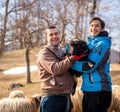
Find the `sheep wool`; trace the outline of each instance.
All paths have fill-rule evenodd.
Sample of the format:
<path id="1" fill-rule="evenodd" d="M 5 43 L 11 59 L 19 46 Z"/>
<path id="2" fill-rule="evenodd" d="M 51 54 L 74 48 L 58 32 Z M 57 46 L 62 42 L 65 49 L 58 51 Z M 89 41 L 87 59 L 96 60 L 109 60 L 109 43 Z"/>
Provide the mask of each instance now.
<path id="1" fill-rule="evenodd" d="M 15 91 L 11 91 L 9 95 L 9 98 L 18 98 L 16 97 L 21 98 L 25 98 L 24 92 L 20 90 L 13 90 Z"/>
<path id="2" fill-rule="evenodd" d="M 22 92 L 24 91 L 17 90 L 15 91 L 11 91 L 9 95 L 9 98 L 4 98 L 0 100 L 0 112 L 38 112 L 41 99 L 41 95 L 37 95 L 39 94 L 33 96 L 29 98 L 25 97 L 24 93 Z"/>
<path id="3" fill-rule="evenodd" d="M 112 101 L 110 106 L 108 110 L 108 112 L 120 112 L 120 86 L 118 85 L 113 85 L 112 88 Z"/>
<path id="4" fill-rule="evenodd" d="M 37 112 L 39 107 L 38 103 L 36 103 L 34 99 L 22 98 L 13 98 L 15 99 L 9 98 L 5 98 L 1 100 L 0 101 L 0 112 Z"/>
<path id="5" fill-rule="evenodd" d="M 71 99 L 73 104 L 73 108 L 71 112 L 82 112 L 82 102 L 83 94 L 81 90 L 80 91 L 80 87 L 76 87 L 76 90 L 74 95 L 71 95 Z"/>

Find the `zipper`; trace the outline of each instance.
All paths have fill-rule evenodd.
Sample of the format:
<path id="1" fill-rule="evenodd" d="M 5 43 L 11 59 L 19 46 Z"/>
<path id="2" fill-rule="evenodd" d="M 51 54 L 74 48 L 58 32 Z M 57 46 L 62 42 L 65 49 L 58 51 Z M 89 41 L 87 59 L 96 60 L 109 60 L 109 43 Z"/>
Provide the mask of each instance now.
<path id="1" fill-rule="evenodd" d="M 94 84 L 93 77 L 92 79 L 92 75 L 93 74 L 89 73 L 89 80 L 91 84 Z"/>

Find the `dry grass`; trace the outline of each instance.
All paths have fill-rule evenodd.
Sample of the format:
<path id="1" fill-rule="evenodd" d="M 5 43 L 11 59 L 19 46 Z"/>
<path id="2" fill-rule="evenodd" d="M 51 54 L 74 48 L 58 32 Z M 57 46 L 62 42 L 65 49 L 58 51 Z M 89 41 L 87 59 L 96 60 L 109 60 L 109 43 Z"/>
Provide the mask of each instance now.
<path id="1" fill-rule="evenodd" d="M 31 79 L 32 83 L 30 84 L 26 84 L 26 74 L 16 75 L 5 75 L 4 76 L 3 71 L 11 68 L 12 67 L 17 67 L 24 66 L 26 65 L 25 60 L 25 50 L 15 50 L 17 51 L 5 52 L 3 56 L 1 57 L 0 58 L 0 98 L 7 97 L 10 91 L 8 89 L 9 85 L 13 83 L 17 83 L 16 82 L 20 83 L 24 85 L 24 87 L 15 88 L 14 90 L 16 89 L 23 90 L 25 94 L 25 95 L 30 96 L 37 93 L 40 93 L 39 78 L 38 73 L 37 75 L 37 71 L 33 72 L 31 72 Z M 118 64 L 112 64 L 111 67 L 113 71 L 111 73 L 113 84 L 119 84 L 120 86 L 120 65 Z M 34 65 L 36 64 L 36 56 L 39 51 L 39 48 L 35 48 L 31 50 L 30 55 L 30 59 L 31 63 L 29 64 Z M 81 83 L 81 78 L 79 78 L 79 83 L 78 85 L 82 84 Z"/>
<path id="2" fill-rule="evenodd" d="M 26 74 L 24 73 L 25 74 L 15 75 L 5 75 L 4 76 L 3 71 L 11 68 L 14 67 L 26 66 L 25 59 L 25 50 L 15 50 L 17 51 L 5 52 L 3 56 L 1 57 L 0 58 L 0 98 L 7 97 L 10 91 L 8 89 L 9 85 L 13 83 L 17 83 L 16 82 L 20 83 L 24 85 L 24 87 L 15 88 L 15 89 L 19 89 L 24 91 L 24 93 L 28 96 L 38 93 L 40 93 L 39 84 L 39 77 L 37 73 L 37 71 L 33 72 L 31 72 L 31 79 L 32 83 L 30 84 L 26 84 Z M 36 49 L 32 49 L 30 53 L 30 65 L 35 65 L 36 63 L 36 56 L 39 51 L 39 48 L 34 48 Z"/>

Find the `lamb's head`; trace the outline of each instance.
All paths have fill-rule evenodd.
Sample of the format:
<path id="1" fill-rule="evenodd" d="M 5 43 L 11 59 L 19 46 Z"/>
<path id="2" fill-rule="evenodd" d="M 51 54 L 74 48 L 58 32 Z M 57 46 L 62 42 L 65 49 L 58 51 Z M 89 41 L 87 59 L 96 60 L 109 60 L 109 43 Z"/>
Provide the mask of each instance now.
<path id="1" fill-rule="evenodd" d="M 71 40 L 69 44 L 70 47 L 66 47 L 69 48 L 68 53 L 68 54 L 73 55 L 77 55 L 77 56 L 81 55 L 82 57 L 82 55 L 84 56 L 77 61 L 87 61 L 88 59 L 89 49 L 86 42 L 82 40 L 78 39 L 73 39 L 75 40 Z M 70 68 L 68 71 L 69 71 L 71 75 L 75 75 L 76 77 L 80 77 L 82 74 L 82 72 L 77 71 Z"/>
<path id="2" fill-rule="evenodd" d="M 70 52 L 71 50 L 70 54 L 73 55 L 79 55 L 86 52 L 88 55 L 89 49 L 86 42 L 82 40 L 78 39 L 74 39 L 76 40 L 71 40 L 70 43 L 71 48 Z"/>
<path id="3" fill-rule="evenodd" d="M 42 98 L 42 95 L 40 94 L 36 94 L 34 95 L 33 95 L 31 99 L 33 99 L 31 101 L 36 104 L 36 105 L 38 109 Z"/>

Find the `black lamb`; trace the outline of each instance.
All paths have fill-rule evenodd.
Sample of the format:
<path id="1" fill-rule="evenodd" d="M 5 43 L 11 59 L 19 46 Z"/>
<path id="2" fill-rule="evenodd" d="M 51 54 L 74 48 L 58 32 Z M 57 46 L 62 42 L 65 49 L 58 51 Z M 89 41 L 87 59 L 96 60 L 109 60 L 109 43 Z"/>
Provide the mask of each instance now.
<path id="1" fill-rule="evenodd" d="M 71 40 L 69 45 L 70 47 L 70 51 L 69 49 L 70 53 L 69 51 L 70 55 L 77 55 L 78 56 L 83 54 L 83 53 L 87 54 L 79 60 L 77 61 L 86 61 L 88 59 L 89 49 L 87 43 L 85 41 L 78 39 L 74 39 L 76 40 Z M 70 68 L 68 71 L 72 74 L 70 75 L 76 75 L 74 76 L 79 77 L 83 74 L 82 73 L 74 70 Z"/>

